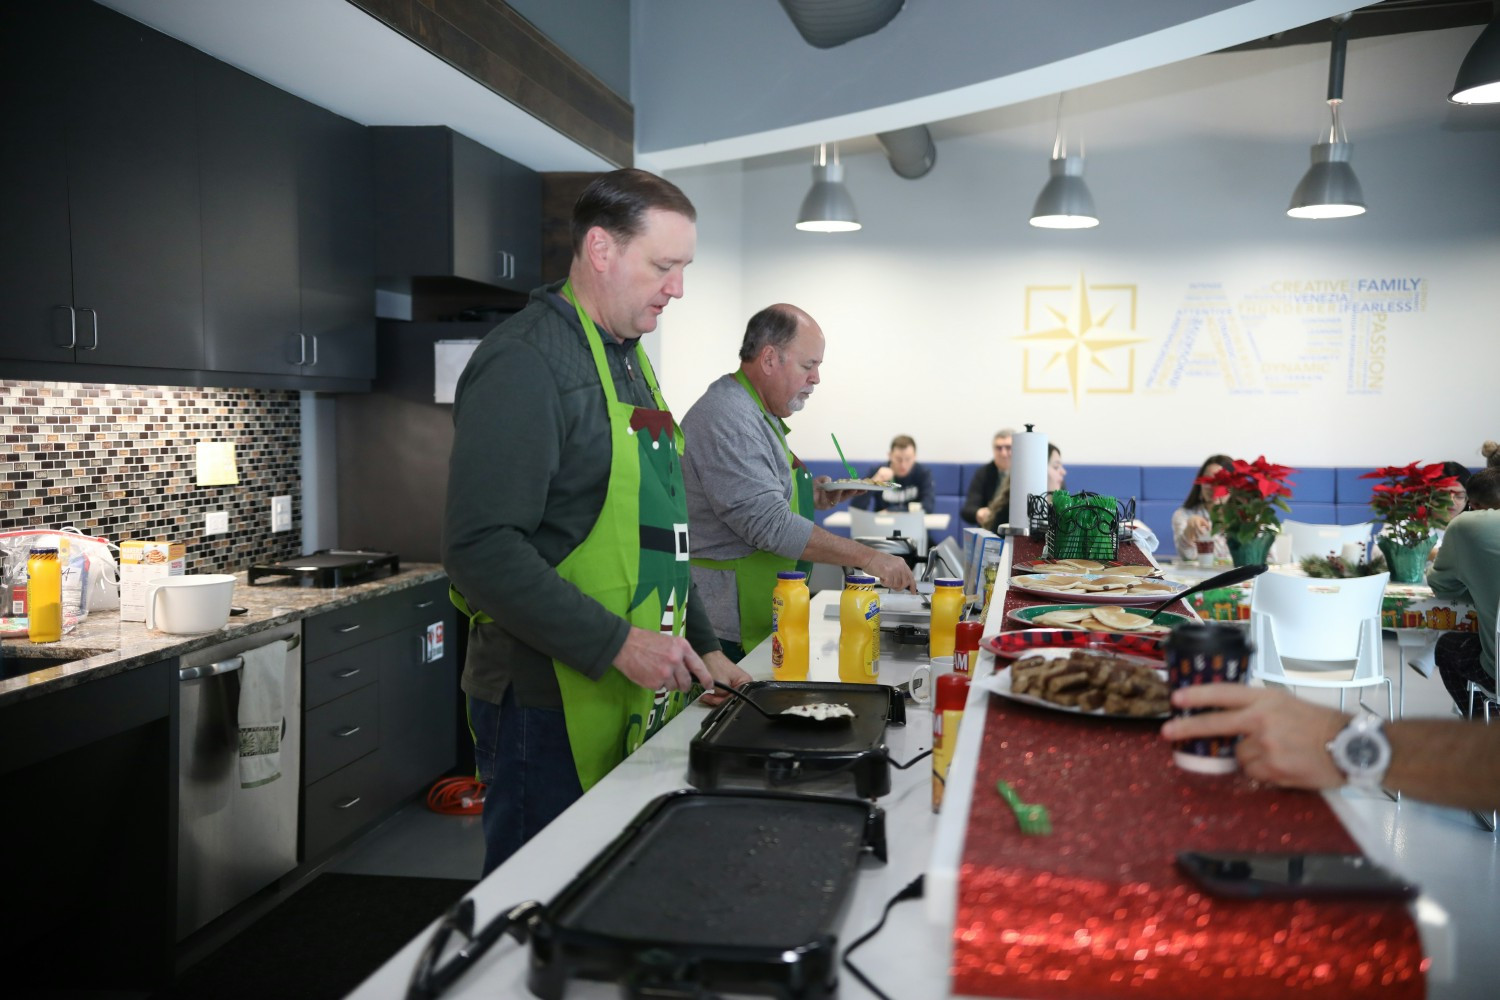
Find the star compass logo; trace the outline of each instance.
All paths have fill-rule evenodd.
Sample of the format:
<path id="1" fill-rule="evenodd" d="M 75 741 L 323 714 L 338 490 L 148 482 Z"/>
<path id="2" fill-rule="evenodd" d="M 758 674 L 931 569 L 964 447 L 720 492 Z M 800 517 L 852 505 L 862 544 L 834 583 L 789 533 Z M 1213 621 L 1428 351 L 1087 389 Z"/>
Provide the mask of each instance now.
<path id="1" fill-rule="evenodd" d="M 1136 284 L 1090 284 L 1082 272 L 1076 285 L 1027 285 L 1025 295 L 1025 332 L 1012 338 L 1022 344 L 1022 391 L 1041 394 L 1071 394 L 1076 410 L 1085 394 L 1127 394 L 1134 391 L 1135 369 L 1135 346 L 1149 338 L 1135 335 L 1138 293 Z"/>

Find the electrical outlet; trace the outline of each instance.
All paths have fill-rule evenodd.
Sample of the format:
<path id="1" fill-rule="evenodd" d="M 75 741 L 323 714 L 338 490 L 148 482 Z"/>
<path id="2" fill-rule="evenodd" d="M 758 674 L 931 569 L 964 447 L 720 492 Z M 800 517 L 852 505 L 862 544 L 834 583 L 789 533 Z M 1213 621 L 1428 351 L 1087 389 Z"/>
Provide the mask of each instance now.
<path id="1" fill-rule="evenodd" d="M 288 494 L 271 498 L 271 532 L 282 532 L 292 530 L 292 498 Z"/>
<path id="2" fill-rule="evenodd" d="M 203 536 L 219 535 L 227 533 L 229 528 L 227 511 L 215 511 L 205 513 Z"/>

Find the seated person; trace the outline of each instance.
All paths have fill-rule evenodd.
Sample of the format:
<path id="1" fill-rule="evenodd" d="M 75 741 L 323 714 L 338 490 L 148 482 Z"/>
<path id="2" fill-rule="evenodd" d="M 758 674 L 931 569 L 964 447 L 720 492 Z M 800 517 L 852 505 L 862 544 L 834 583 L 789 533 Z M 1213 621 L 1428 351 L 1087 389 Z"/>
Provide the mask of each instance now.
<path id="1" fill-rule="evenodd" d="M 1010 506 L 1011 480 L 1008 470 L 1003 476 L 995 493 L 989 501 L 980 511 L 984 516 L 979 522 L 979 526 L 997 531 L 1008 523 Z M 1065 481 L 1066 471 L 1060 456 L 1060 449 L 1054 444 L 1049 444 L 1048 457 L 1047 492 L 1051 492 L 1062 488 Z"/>
<path id="2" fill-rule="evenodd" d="M 1195 481 L 1182 505 L 1172 515 L 1171 524 L 1178 562 L 1197 560 L 1197 542 L 1201 539 L 1213 539 L 1215 561 L 1230 559 L 1226 537 L 1214 534 L 1208 508 L 1211 502 L 1207 490 Z M 1210 457 L 1201 465 L 1195 479 L 1211 476 L 1231 465 L 1232 459 L 1228 455 L 1218 454 Z"/>
<path id="3" fill-rule="evenodd" d="M 1059 447 L 1049 443 L 1048 466 L 1048 493 L 1064 488 L 1067 471 L 1061 460 Z M 1133 541 L 1146 553 L 1154 553 L 1159 545 L 1159 540 L 1152 530 L 1140 520 L 1132 520 L 1129 525 Z M 1006 474 L 997 493 L 988 506 L 989 510 L 994 512 L 991 517 L 1000 519 L 1008 515 L 1010 498 L 1010 477 Z M 990 530 L 998 530 L 999 525 Z"/>
<path id="4" fill-rule="evenodd" d="M 1492 441 L 1485 441 L 1481 447 L 1481 454 L 1486 460 L 1487 467 L 1493 468 L 1500 467 L 1500 442 Z"/>
<path id="5" fill-rule="evenodd" d="M 864 492 L 851 501 L 851 505 L 878 512 L 887 510 L 908 511 L 910 503 L 919 503 L 922 511 L 931 512 L 936 509 L 936 496 L 931 471 L 916 461 L 917 448 L 914 439 L 906 435 L 898 435 L 891 441 L 887 463 L 866 472 L 864 477 L 881 482 L 896 482 L 900 487 L 878 492 Z"/>
<path id="6" fill-rule="evenodd" d="M 1468 711 L 1467 681 L 1475 681 L 1494 691 L 1496 674 L 1495 655 L 1496 614 L 1500 601 L 1500 467 L 1489 467 L 1470 478 L 1468 492 L 1469 509 L 1452 520 L 1446 532 L 1446 541 L 1426 578 L 1436 597 L 1471 604 L 1478 617 L 1479 632 L 1446 632 L 1438 639 L 1433 657 L 1445 687 L 1462 713 Z"/>
<path id="7" fill-rule="evenodd" d="M 1009 473 L 1013 446 L 1014 430 L 1007 428 L 996 432 L 992 444 L 992 462 L 977 469 L 969 482 L 964 503 L 961 508 L 960 515 L 963 522 L 970 525 L 985 526 L 991 515 L 988 502 L 996 493 L 1000 486 L 1000 480 Z"/>

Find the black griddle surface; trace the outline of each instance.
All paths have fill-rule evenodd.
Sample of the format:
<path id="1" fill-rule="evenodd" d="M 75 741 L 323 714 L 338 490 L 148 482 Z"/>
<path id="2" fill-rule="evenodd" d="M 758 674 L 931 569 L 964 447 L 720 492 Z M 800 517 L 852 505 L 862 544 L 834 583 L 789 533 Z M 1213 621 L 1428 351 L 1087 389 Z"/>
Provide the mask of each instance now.
<path id="1" fill-rule="evenodd" d="M 617 938 L 700 946 L 730 943 L 748 947 L 791 948 L 829 932 L 856 868 L 865 835 L 866 807 L 836 808 L 787 800 L 737 799 L 687 799 L 660 815 L 648 833 L 630 842 L 556 920 L 580 930 Z"/>
<path id="2" fill-rule="evenodd" d="M 720 747 L 746 750 L 825 751 L 832 752 L 866 750 L 883 745 L 890 704 L 888 689 L 882 686 L 829 683 L 751 682 L 743 691 L 768 713 L 776 714 L 792 706 L 822 703 L 847 704 L 856 713 L 852 719 L 819 721 L 800 719 L 773 720 L 764 718 L 752 708 L 736 700 L 726 703 L 708 739 Z"/>

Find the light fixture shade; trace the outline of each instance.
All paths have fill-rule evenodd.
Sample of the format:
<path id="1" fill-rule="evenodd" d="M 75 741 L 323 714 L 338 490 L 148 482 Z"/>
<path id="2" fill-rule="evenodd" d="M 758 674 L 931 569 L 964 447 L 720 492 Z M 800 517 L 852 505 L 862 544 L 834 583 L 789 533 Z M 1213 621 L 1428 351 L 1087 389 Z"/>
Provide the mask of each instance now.
<path id="1" fill-rule="evenodd" d="M 1311 146 L 1312 164 L 1295 189 L 1287 213 L 1290 217 L 1305 219 L 1323 219 L 1348 217 L 1362 214 L 1367 210 L 1360 185 L 1349 162 L 1352 146 L 1346 142 L 1323 142 Z"/>
<path id="2" fill-rule="evenodd" d="M 1491 22 L 1476 40 L 1463 61 L 1456 77 L 1453 91 L 1448 96 L 1449 101 L 1460 104 L 1483 104 L 1500 103 L 1500 18 Z"/>
<path id="3" fill-rule="evenodd" d="M 861 228 L 853 200 L 843 183 L 843 165 L 836 163 L 813 164 L 813 184 L 803 201 L 796 225 L 797 230 L 820 232 L 844 232 L 855 231 Z"/>
<path id="4" fill-rule="evenodd" d="M 1050 163 L 1051 177 L 1037 198 L 1029 221 L 1032 226 L 1042 228 L 1067 229 L 1092 228 L 1099 224 L 1092 197 L 1083 179 L 1083 158 L 1079 156 L 1053 157 Z"/>

